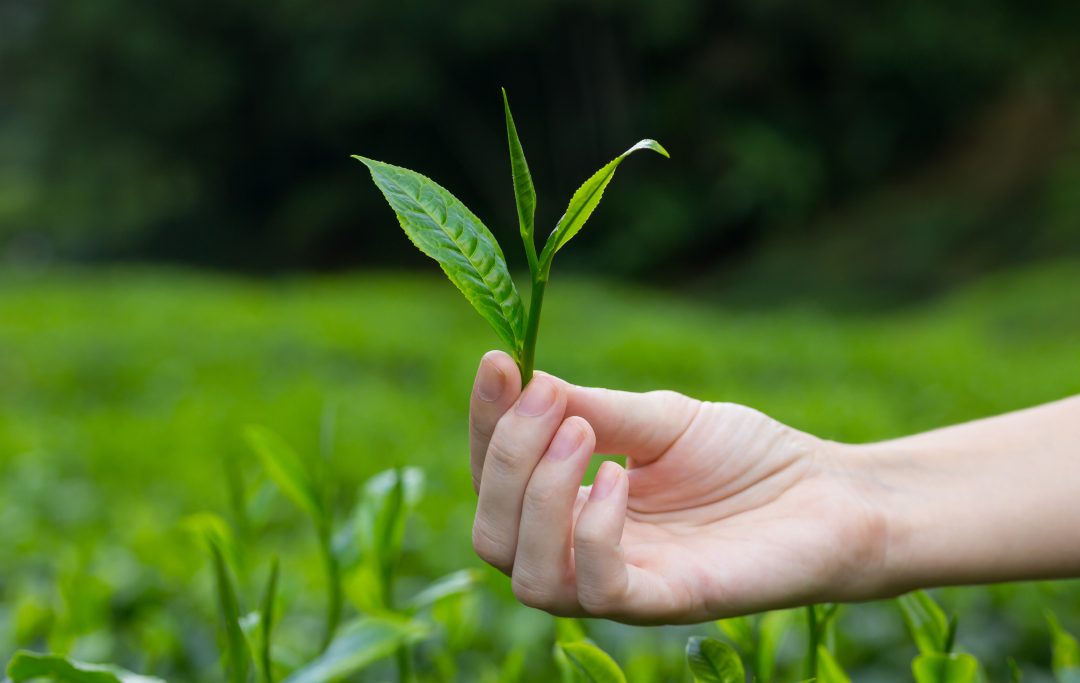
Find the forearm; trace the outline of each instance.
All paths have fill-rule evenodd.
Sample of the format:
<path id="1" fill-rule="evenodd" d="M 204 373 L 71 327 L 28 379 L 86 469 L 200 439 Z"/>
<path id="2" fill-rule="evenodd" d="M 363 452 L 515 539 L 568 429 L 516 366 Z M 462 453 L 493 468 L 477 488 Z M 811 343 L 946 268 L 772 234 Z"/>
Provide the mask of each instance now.
<path id="1" fill-rule="evenodd" d="M 1075 577 L 1080 577 L 1080 396 L 1047 405 L 883 443 L 849 448 L 866 499 L 885 519 L 883 546 L 883 594 L 899 593 L 916 587 Z"/>

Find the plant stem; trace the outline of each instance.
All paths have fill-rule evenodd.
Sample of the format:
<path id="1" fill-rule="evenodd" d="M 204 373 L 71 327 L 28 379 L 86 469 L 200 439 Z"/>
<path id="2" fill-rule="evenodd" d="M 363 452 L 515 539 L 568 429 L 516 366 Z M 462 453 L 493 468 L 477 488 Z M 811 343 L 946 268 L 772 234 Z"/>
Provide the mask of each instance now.
<path id="1" fill-rule="evenodd" d="M 326 650 L 334 636 L 340 620 L 342 601 L 342 589 L 339 564 L 333 554 L 329 529 L 320 530 L 320 542 L 327 582 L 327 597 L 328 601 L 324 639 L 320 651 Z"/>
<path id="2" fill-rule="evenodd" d="M 550 266 L 549 262 L 538 275 L 533 277 L 531 302 L 528 314 L 525 339 L 519 366 L 521 375 L 522 389 L 530 382 L 533 376 L 536 343 L 543 300 Z"/>
<path id="3" fill-rule="evenodd" d="M 406 645 L 402 645 L 397 649 L 396 656 L 399 676 L 398 677 L 399 683 L 412 683 L 416 680 L 413 672 L 410 648 Z"/>
<path id="4" fill-rule="evenodd" d="M 817 677 L 817 653 L 819 636 L 818 629 L 816 609 L 814 605 L 808 605 L 806 609 L 807 611 L 808 635 L 808 649 L 806 661 L 804 665 L 804 679 L 811 679 Z"/>

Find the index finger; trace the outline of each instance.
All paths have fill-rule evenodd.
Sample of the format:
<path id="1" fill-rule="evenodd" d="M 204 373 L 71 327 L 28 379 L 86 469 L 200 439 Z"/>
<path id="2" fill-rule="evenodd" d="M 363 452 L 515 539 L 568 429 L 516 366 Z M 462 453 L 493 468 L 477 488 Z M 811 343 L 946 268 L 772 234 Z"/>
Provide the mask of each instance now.
<path id="1" fill-rule="evenodd" d="M 470 460 L 474 490 L 479 493 L 485 457 L 491 437 L 499 420 L 516 401 L 521 392 L 521 379 L 517 365 L 507 353 L 495 350 L 484 355 L 479 366 L 471 395 L 469 427 L 470 435 Z"/>

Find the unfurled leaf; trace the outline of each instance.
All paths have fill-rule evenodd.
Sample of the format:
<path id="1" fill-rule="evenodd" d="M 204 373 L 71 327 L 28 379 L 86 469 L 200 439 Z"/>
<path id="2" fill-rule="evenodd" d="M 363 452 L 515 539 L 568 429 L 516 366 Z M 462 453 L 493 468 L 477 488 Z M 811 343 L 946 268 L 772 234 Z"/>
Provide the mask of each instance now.
<path id="1" fill-rule="evenodd" d="M 283 494 L 301 510 L 310 516 L 320 528 L 324 523 L 324 512 L 320 497 L 310 475 L 295 452 L 282 438 L 272 431 L 264 427 L 256 425 L 249 425 L 244 430 L 244 438 L 255 453 L 268 477 L 275 482 Z"/>
<path id="2" fill-rule="evenodd" d="M 711 638 L 690 637 L 686 647 L 686 657 L 688 665 L 696 683 L 745 683 L 745 671 L 741 660 L 733 648 L 729 645 Z"/>
<path id="3" fill-rule="evenodd" d="M 332 683 L 363 669 L 376 661 L 392 654 L 402 645 L 426 636 L 426 627 L 417 623 L 378 618 L 363 618 L 345 625 L 326 650 L 315 660 L 293 672 L 281 683 Z"/>
<path id="4" fill-rule="evenodd" d="M 903 614 L 904 620 L 912 637 L 922 654 L 947 653 L 950 626 L 945 614 L 929 595 L 922 591 L 913 592 L 896 598 Z"/>
<path id="5" fill-rule="evenodd" d="M 601 649 L 587 642 L 580 641 L 578 642 L 558 643 L 557 647 L 562 650 L 586 683 L 627 683 L 624 674 L 611 657 Z"/>
<path id="6" fill-rule="evenodd" d="M 217 589 L 220 615 L 223 622 L 223 630 L 227 647 L 229 680 L 233 683 L 246 683 L 249 665 L 249 651 L 240 624 L 240 610 L 233 582 L 221 552 L 216 543 L 211 542 L 211 556 Z"/>
<path id="7" fill-rule="evenodd" d="M 975 680 L 978 669 L 978 664 L 974 657 L 964 654 L 925 653 L 920 655 L 913 660 L 912 668 L 916 683 L 970 683 Z"/>
<path id="8" fill-rule="evenodd" d="M 1050 627 L 1052 643 L 1052 671 L 1060 683 L 1080 683 L 1080 645 L 1074 637 L 1062 627 L 1055 614 L 1049 610 L 1045 610 L 1045 616 Z"/>
<path id="9" fill-rule="evenodd" d="M 15 653 L 7 668 L 7 675 L 13 683 L 18 683 L 37 678 L 50 678 L 67 683 L 165 683 L 161 678 L 139 675 L 117 666 L 112 665 L 90 664 L 66 658 L 60 655 L 42 654 L 25 651 L 20 651 Z"/>
<path id="10" fill-rule="evenodd" d="M 353 156 L 368 167 L 375 182 L 397 215 L 400 224 L 412 242 L 423 252 L 437 261 L 450 279 L 489 323 L 500 338 L 517 356 L 521 350 L 524 334 L 524 309 L 515 286 L 508 272 L 504 255 L 495 238 L 476 216 L 446 190 L 428 178 L 409 170 L 358 156 Z"/>
<path id="11" fill-rule="evenodd" d="M 555 253 L 580 230 L 597 206 L 618 165 L 631 153 L 644 149 L 651 149 L 669 158 L 667 151 L 655 141 L 646 139 L 639 142 L 603 167 L 585 182 L 574 194 L 565 213 L 548 239 L 544 251 L 545 255 Z"/>
<path id="12" fill-rule="evenodd" d="M 776 668 L 776 654 L 784 640 L 794 620 L 795 613 L 790 610 L 781 610 L 767 613 L 760 618 L 758 629 L 758 637 L 756 650 L 753 660 L 753 665 L 755 677 L 758 683 L 771 683 L 775 676 Z"/>
<path id="13" fill-rule="evenodd" d="M 562 683 L 581 683 L 586 680 L 564 651 L 557 642 L 553 647 L 552 652 L 552 658 L 560 674 L 560 679 Z"/>
<path id="14" fill-rule="evenodd" d="M 505 89 L 502 89 L 512 168 L 512 172 L 519 222 L 520 231 L 527 249 L 531 248 L 535 256 L 534 235 L 534 219 L 536 204 L 536 195 L 531 176 L 518 136 L 514 122 L 511 114 Z"/>
<path id="15" fill-rule="evenodd" d="M 421 609 L 445 597 L 469 591 L 478 584 L 481 578 L 481 574 L 478 570 L 470 569 L 465 569 L 443 576 L 430 584 L 408 602 L 407 606 L 414 610 Z"/>
<path id="16" fill-rule="evenodd" d="M 816 680 L 820 683 L 851 683 L 850 679 L 840 665 L 826 647 L 819 645 L 817 655 L 817 673 Z"/>
<path id="17" fill-rule="evenodd" d="M 752 659 L 756 651 L 757 647 L 750 618 L 745 616 L 719 620 L 717 624 L 727 637 L 731 638 L 746 658 Z"/>
<path id="18" fill-rule="evenodd" d="M 555 619 L 556 643 L 563 643 L 578 642 L 586 640 L 587 636 L 583 626 L 577 619 L 560 617 Z"/>

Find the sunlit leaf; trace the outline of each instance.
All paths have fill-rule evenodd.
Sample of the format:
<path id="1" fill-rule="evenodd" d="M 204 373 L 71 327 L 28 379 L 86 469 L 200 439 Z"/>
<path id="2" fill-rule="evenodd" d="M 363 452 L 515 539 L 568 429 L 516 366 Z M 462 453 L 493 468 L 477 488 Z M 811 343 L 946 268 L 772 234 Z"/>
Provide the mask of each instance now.
<path id="1" fill-rule="evenodd" d="M 617 167 L 629 155 L 637 150 L 650 149 L 668 157 L 666 150 L 655 141 L 646 139 L 639 142 L 603 167 L 585 182 L 574 194 L 565 213 L 550 236 L 544 249 L 544 254 L 552 254 L 556 252 L 580 230 L 600 202 L 604 191 L 611 180 Z"/>
<path id="2" fill-rule="evenodd" d="M 752 658 L 757 648 L 752 625 L 749 617 L 743 616 L 719 620 L 717 624 L 725 634 L 731 639 L 747 658 Z"/>
<path id="3" fill-rule="evenodd" d="M 344 625 L 324 653 L 313 661 L 293 672 L 281 683 L 332 683 L 363 669 L 375 662 L 394 653 L 401 645 L 423 637 L 427 631 L 425 626 L 412 622 L 367 617 Z"/>
<path id="4" fill-rule="evenodd" d="M 924 654 L 947 652 L 947 642 L 949 635 L 949 622 L 945 614 L 932 598 L 923 591 L 913 592 L 896 598 L 903 614 L 904 620 L 911 635 L 919 649 Z"/>
<path id="5" fill-rule="evenodd" d="M 912 665 L 913 674 L 917 683 L 970 683 L 975 680 L 978 669 L 978 664 L 974 657 L 964 654 L 924 653 L 915 658 Z"/>
<path id="6" fill-rule="evenodd" d="M 324 515 L 322 503 L 311 477 L 294 451 L 280 436 L 265 427 L 250 424 L 244 430 L 244 438 L 255 453 L 268 477 L 274 481 L 285 496 L 302 511 L 308 514 L 320 527 L 324 521 Z"/>
<path id="7" fill-rule="evenodd" d="M 561 643 L 557 645 L 567 656 L 569 660 L 587 683 L 626 683 L 625 675 L 609 655 L 594 645 L 584 641 Z"/>
<path id="8" fill-rule="evenodd" d="M 711 638 L 699 637 L 690 637 L 686 647 L 687 663 L 696 683 L 745 683 L 745 671 L 741 660 L 733 648 L 729 645 Z"/>
<path id="9" fill-rule="evenodd" d="M 431 583 L 410 600 L 407 605 L 411 609 L 420 609 L 450 595 L 466 592 L 470 590 L 478 584 L 482 575 L 478 570 L 470 569 L 465 569 L 444 576 Z"/>
<path id="10" fill-rule="evenodd" d="M 90 664 L 66 658 L 60 655 L 42 654 L 25 651 L 18 651 L 7 666 L 7 675 L 13 683 L 18 683 L 37 678 L 50 678 L 68 683 L 164 683 L 160 678 L 136 674 L 120 667 L 112 665 Z"/>
<path id="11" fill-rule="evenodd" d="M 180 526 L 191 533 L 191 537 L 202 552 L 210 559 L 212 553 L 211 546 L 216 544 L 225 561 L 238 578 L 246 577 L 246 565 L 239 543 L 233 530 L 229 523 L 217 515 L 207 512 L 199 512 L 181 519 Z"/>
<path id="12" fill-rule="evenodd" d="M 1080 683 L 1080 645 L 1074 637 L 1062 627 L 1055 614 L 1049 610 L 1045 610 L 1045 616 L 1050 627 L 1052 646 L 1052 671 L 1060 683 Z"/>
<path id="13" fill-rule="evenodd" d="M 579 620 L 570 618 L 560 618 L 555 619 L 556 639 L 556 643 L 563 643 L 578 642 L 586 640 L 587 636 L 583 626 Z"/>
<path id="14" fill-rule="evenodd" d="M 840 665 L 825 646 L 819 644 L 817 654 L 817 673 L 816 680 L 820 683 L 851 683 L 850 679 Z"/>
<path id="15" fill-rule="evenodd" d="M 508 272 L 503 252 L 494 237 L 478 218 L 445 189 L 426 177 L 409 170 L 358 156 L 353 156 L 368 167 L 375 182 L 397 215 L 400 224 L 412 242 L 423 252 L 438 262 L 450 279 L 489 323 L 503 342 L 516 354 L 520 351 L 524 335 L 524 309 L 515 286 Z"/>
<path id="16" fill-rule="evenodd" d="M 525 242 L 527 249 L 531 247 L 535 251 L 533 243 L 534 235 L 534 219 L 536 204 L 536 195 L 531 176 L 510 110 L 505 89 L 502 90 L 511 160 L 513 181 L 521 234 Z"/>

